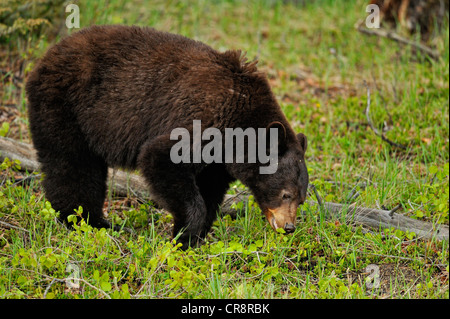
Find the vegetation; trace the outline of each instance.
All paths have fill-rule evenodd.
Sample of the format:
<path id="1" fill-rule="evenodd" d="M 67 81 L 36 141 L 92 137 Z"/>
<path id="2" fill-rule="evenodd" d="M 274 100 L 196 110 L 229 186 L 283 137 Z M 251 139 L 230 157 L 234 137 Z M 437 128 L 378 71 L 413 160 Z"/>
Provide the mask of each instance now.
<path id="1" fill-rule="evenodd" d="M 311 181 L 325 200 L 342 203 L 350 200 L 360 206 L 391 209 L 400 204 L 399 213 L 433 223 L 449 224 L 449 23 L 429 41 L 443 57 L 434 61 L 388 39 L 367 36 L 357 32 L 353 25 L 366 17 L 365 7 L 368 1 L 249 1 L 220 0 L 208 1 L 112 0 L 107 1 L 78 1 L 81 26 L 115 23 L 145 25 L 195 38 L 221 50 L 234 48 L 248 51 L 247 56 L 259 58 L 259 68 L 267 73 L 277 99 L 297 132 L 304 132 L 308 138 L 307 162 Z M 20 172 L 20 163 L 6 160 L 0 166 L 0 298 L 449 298 L 449 241 L 425 240 L 412 233 L 389 229 L 368 229 L 339 218 L 329 216 L 315 205 L 307 204 L 298 209 L 298 229 L 289 235 L 273 232 L 252 198 L 236 205 L 237 217 L 225 216 L 216 221 L 206 243 L 200 247 L 183 251 L 170 239 L 171 217 L 167 212 L 156 209 L 151 202 L 132 197 L 118 198 L 109 193 L 105 211 L 115 223 L 134 229 L 134 234 L 92 228 L 83 221 L 70 231 L 56 221 L 57 214 L 45 199 L 39 175 Z M 27 1 L 30 9 L 23 10 L 23 1 L 7 1 L 0 5 L 0 122 L 0 135 L 30 142 L 27 126 L 24 86 L 28 73 L 45 50 L 67 33 L 75 32 L 64 27 L 65 2 Z M 406 150 L 390 145 L 374 133 L 366 118 L 367 86 L 371 94 L 371 118 L 375 127 L 390 140 L 406 146 Z M 230 188 L 230 194 L 242 191 L 242 184 L 236 183 Z M 15 8 L 6 14 L 5 8 Z M 74 214 L 81 214 L 82 206 Z"/>

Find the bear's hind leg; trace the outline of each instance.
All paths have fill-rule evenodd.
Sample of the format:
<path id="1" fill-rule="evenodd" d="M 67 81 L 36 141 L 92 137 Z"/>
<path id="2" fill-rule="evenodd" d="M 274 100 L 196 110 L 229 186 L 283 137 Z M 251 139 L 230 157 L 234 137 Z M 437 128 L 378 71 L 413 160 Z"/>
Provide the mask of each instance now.
<path id="1" fill-rule="evenodd" d="M 42 166 L 42 170 L 45 174 L 43 184 L 47 198 L 50 202 L 55 210 L 60 212 L 60 220 L 68 224 L 67 217 L 75 212 L 81 205 L 83 209 L 83 218 L 91 225 L 98 228 L 104 227 L 108 228 L 112 226 L 103 216 L 102 210 L 106 191 L 107 165 L 103 160 L 93 155 L 83 154 L 84 156 L 63 157 L 53 153 L 45 155 L 41 150 L 40 154 Z"/>
<path id="2" fill-rule="evenodd" d="M 47 197 L 55 210 L 60 212 L 60 220 L 67 224 L 67 217 L 72 214 L 80 205 L 83 209 L 83 218 L 96 227 L 109 227 L 109 223 L 103 218 L 102 210 L 106 191 L 107 165 L 104 159 L 91 151 L 88 141 L 82 131 L 74 111 L 76 105 L 72 105 L 65 87 L 59 87 L 61 83 L 48 80 L 46 73 L 42 70 L 35 74 L 34 79 L 27 83 L 27 91 L 29 103 L 28 109 L 31 135 L 44 176 L 43 186 Z M 36 78 L 37 73 L 40 77 Z"/>

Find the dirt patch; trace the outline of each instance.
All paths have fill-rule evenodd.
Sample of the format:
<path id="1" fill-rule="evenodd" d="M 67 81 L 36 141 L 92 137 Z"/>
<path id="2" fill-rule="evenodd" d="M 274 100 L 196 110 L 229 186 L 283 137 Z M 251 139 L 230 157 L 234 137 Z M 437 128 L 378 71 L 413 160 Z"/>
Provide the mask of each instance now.
<path id="1" fill-rule="evenodd" d="M 390 264 L 370 265 L 355 273 L 349 273 L 348 276 L 349 283 L 358 283 L 362 287 L 366 287 L 368 291 L 373 290 L 373 293 L 382 298 L 384 297 L 388 298 L 394 295 L 398 296 L 407 294 L 418 284 L 423 282 L 423 278 L 410 267 L 400 264 L 388 263 Z"/>
<path id="2" fill-rule="evenodd" d="M 310 68 L 301 65 L 299 66 L 291 66 L 281 70 L 275 70 L 272 66 L 260 68 L 265 72 L 266 72 L 270 83 L 273 88 L 278 88 L 283 86 L 282 83 L 288 83 L 290 82 L 294 89 L 289 90 L 289 93 L 284 93 L 280 98 L 285 103 L 308 103 L 311 96 L 321 99 L 330 100 L 334 100 L 338 98 L 356 96 L 357 90 L 349 84 L 343 82 L 340 77 L 332 78 L 328 80 L 328 84 L 321 80 L 314 74 Z"/>
<path id="3" fill-rule="evenodd" d="M 22 114 L 15 105 L 11 105 L 5 104 L 7 105 L 0 105 L 0 123 L 9 123 L 9 129 L 6 137 L 12 138 L 20 141 L 27 142 L 30 140 L 28 131 L 28 127 L 26 121 L 26 114 Z"/>

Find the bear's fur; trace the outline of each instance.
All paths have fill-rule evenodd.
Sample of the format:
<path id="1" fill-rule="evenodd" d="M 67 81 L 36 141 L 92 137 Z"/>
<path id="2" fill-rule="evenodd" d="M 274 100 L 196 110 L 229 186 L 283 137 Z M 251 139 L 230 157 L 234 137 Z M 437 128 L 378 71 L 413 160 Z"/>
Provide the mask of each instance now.
<path id="1" fill-rule="evenodd" d="M 139 168 L 146 179 L 156 202 L 170 212 L 174 218 L 174 235 L 183 230 L 180 240 L 185 248 L 206 235 L 216 217 L 216 211 L 228 188 L 229 183 L 237 179 L 250 188 L 256 200 L 274 228 L 283 227 L 289 232 L 294 229 L 296 211 L 299 204 L 304 202 L 308 183 L 308 176 L 305 164 L 306 137 L 301 133 L 296 136 L 277 103 L 264 74 L 258 71 L 255 62 L 246 62 L 240 51 L 219 52 L 202 43 L 182 36 L 134 26 L 94 26 L 82 30 L 64 39 L 50 49 L 33 70 L 26 85 L 31 135 L 45 176 L 43 184 L 48 199 L 64 221 L 81 205 L 86 219 L 94 227 L 110 227 L 102 215 L 108 166 L 130 169 Z M 279 128 L 278 168 L 275 174 L 261 175 L 258 170 L 260 165 L 248 163 L 173 164 L 168 154 L 176 141 L 170 140 L 170 133 L 175 127 L 191 128 L 194 120 L 201 120 L 204 127 L 216 127 L 222 131 L 226 128 Z"/>

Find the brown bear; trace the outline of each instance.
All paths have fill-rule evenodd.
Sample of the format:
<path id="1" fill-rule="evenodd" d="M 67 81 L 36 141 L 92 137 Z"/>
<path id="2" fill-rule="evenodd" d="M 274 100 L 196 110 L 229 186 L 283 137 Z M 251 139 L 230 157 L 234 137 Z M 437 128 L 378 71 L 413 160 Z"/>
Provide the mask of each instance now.
<path id="1" fill-rule="evenodd" d="M 181 232 L 179 239 L 184 249 L 205 237 L 216 217 L 216 212 L 231 182 L 238 179 L 251 190 L 256 201 L 274 229 L 284 228 L 286 232 L 294 232 L 297 207 L 305 201 L 308 183 L 308 175 L 304 157 L 307 141 L 303 133 L 295 134 L 275 99 L 265 75 L 257 70 L 256 62 L 248 62 L 240 51 L 218 52 L 205 44 L 182 36 L 135 26 L 92 26 L 71 35 L 49 49 L 30 74 L 26 87 L 31 135 L 44 176 L 43 186 L 47 197 L 64 222 L 79 206 L 83 206 L 83 217 L 94 227 L 111 227 L 102 212 L 106 189 L 107 167 L 139 168 L 149 185 L 154 200 L 174 216 L 174 236 Z M 192 133 L 195 120 L 201 121 L 201 130 L 213 128 L 222 133 L 231 128 L 261 129 L 268 134 L 253 141 L 246 135 L 245 145 L 250 150 L 254 144 L 269 145 L 269 137 L 276 137 L 276 171 L 270 174 L 262 174 L 260 168 L 266 165 L 261 161 L 225 161 L 219 151 L 213 163 L 202 160 L 175 163 L 171 157 L 174 145 L 179 142 L 170 135 L 175 128 L 182 128 Z M 243 159 L 249 159 L 249 151 L 244 147 Z M 202 140 L 201 147 L 207 142 Z"/>

